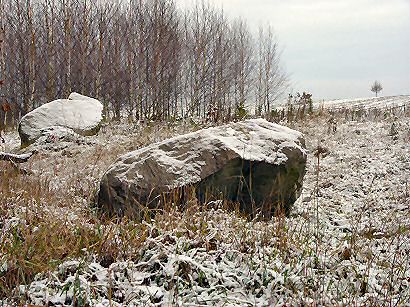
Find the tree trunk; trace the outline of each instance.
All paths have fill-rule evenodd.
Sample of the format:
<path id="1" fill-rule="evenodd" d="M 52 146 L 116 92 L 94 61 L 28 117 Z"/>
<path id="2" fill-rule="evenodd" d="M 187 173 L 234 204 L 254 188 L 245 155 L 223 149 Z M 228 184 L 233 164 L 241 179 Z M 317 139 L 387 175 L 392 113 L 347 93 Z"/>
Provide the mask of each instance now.
<path id="1" fill-rule="evenodd" d="M 71 14 L 70 1 L 66 0 L 64 11 L 64 19 L 65 17 L 64 24 L 64 38 L 65 42 L 64 47 L 65 51 L 66 71 L 65 85 L 66 91 L 65 89 L 64 94 L 68 97 L 71 91 L 71 60 L 72 56 L 71 35 Z"/>
<path id="2" fill-rule="evenodd" d="M 2 0 L 0 0 L 0 90 L 1 90 L 0 94 L 3 94 L 2 87 L 5 81 L 4 70 L 4 46 L 5 32 L 3 24 L 4 17 L 3 10 L 3 4 Z"/>
<path id="3" fill-rule="evenodd" d="M 34 99 L 36 84 L 36 66 L 35 68 L 36 60 L 36 36 L 34 27 L 33 22 L 33 13 L 30 0 L 27 0 L 27 14 L 29 30 L 30 38 L 29 68 L 31 83 L 29 101 L 29 106 L 32 110 L 33 109 L 37 106 L 34 105 Z"/>

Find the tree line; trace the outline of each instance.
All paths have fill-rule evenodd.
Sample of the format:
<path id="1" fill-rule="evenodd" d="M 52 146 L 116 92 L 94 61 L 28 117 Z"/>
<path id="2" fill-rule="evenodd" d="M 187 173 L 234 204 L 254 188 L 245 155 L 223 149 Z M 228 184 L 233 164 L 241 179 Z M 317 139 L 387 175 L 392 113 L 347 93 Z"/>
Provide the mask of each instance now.
<path id="1" fill-rule="evenodd" d="M 188 116 L 209 117 L 216 121 L 232 120 L 240 110 L 252 104 L 258 114 L 270 111 L 274 103 L 287 87 L 287 77 L 280 65 L 280 52 L 277 40 L 270 27 L 260 29 L 256 35 L 252 34 L 246 22 L 240 19 L 231 20 L 220 10 L 205 2 L 199 2 L 188 10 L 179 10 L 173 0 L 0 0 L 1 18 L 1 49 L 0 88 L 2 101 L 6 101 L 22 114 L 56 98 L 66 98 L 73 90 L 103 101 L 105 116 L 118 118 L 125 114 L 136 119 L 167 120 Z"/>

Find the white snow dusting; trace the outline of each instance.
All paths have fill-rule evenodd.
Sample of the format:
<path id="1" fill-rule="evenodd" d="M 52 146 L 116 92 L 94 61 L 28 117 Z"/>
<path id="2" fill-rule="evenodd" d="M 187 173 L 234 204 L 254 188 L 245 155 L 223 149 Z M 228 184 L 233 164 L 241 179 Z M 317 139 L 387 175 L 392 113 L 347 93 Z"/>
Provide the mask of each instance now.
<path id="1" fill-rule="evenodd" d="M 85 251 L 83 257 L 63 262 L 52 272 L 39 273 L 31 283 L 18 287 L 20 301 L 41 306 L 184 306 L 302 306 L 310 305 L 337 306 L 409 306 L 410 299 L 410 96 L 398 96 L 324 103 L 332 112 L 292 124 L 292 128 L 301 131 L 307 140 L 308 156 L 308 167 L 301 196 L 295 204 L 290 217 L 277 217 L 268 222 L 248 221 L 232 212 L 226 212 L 220 202 L 209 204 L 210 209 L 204 210 L 194 207 L 185 211 L 175 210 L 144 224 L 147 233 L 141 247 L 126 246 L 123 257 L 104 264 L 100 256 Z M 97 181 L 104 168 L 97 156 L 95 166 L 81 165 L 84 154 L 97 155 L 96 146 L 106 147 L 106 152 L 121 149 L 118 155 L 141 146 L 135 135 L 142 135 L 142 131 L 125 127 L 131 131 L 102 133 L 91 142 L 72 145 L 62 153 L 52 152 L 33 162 L 33 171 L 51 177 L 58 173 L 59 182 L 52 183 L 56 191 L 69 186 L 72 170 L 80 167 L 84 179 L 78 185 Z M 26 209 L 14 209 L 15 217 L 0 220 L 2 242 L 9 240 L 8 235 L 20 226 L 29 227 L 24 220 Z M 77 209 L 58 207 L 49 209 L 57 218 L 71 214 L 73 223 L 88 204 L 85 198 L 78 196 Z M 0 276 L 11 266 L 6 255 L 0 255 Z M 296 140 L 300 134 L 289 130 L 277 131 L 279 139 L 282 135 Z M 162 141 L 159 127 L 147 143 Z M 226 142 L 231 142 L 232 131 L 228 129 L 219 138 Z M 13 298 L 0 298 L 0 305 L 13 306 Z M 243 142 L 229 144 L 243 155 Z M 329 126 L 329 117 L 334 117 L 337 129 L 334 133 Z M 14 134 L 5 134 L 6 142 L 18 141 Z M 249 136 L 256 145 L 262 139 L 252 132 Z M 248 152 L 255 159 L 263 157 L 264 152 Z M 376 112 L 356 113 L 357 108 L 372 109 Z M 58 159 L 63 159 L 64 163 L 46 167 Z M 178 161 L 166 160 L 171 169 Z M 321 155 L 314 155 L 320 145 Z M 35 204 L 23 204 L 32 209 Z M 269 124 L 269 130 L 276 127 Z M 78 187 L 71 187 L 78 193 Z"/>

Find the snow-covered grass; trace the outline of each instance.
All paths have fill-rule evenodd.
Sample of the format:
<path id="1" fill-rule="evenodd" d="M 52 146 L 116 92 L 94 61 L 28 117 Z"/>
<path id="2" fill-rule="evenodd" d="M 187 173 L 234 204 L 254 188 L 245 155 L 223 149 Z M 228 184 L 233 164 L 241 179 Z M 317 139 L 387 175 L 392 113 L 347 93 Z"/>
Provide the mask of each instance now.
<path id="1" fill-rule="evenodd" d="M 408 95 L 403 95 L 399 96 L 395 96 L 375 97 L 362 98 L 350 99 L 344 99 L 332 100 L 315 103 L 314 105 L 317 106 L 323 105 L 324 108 L 334 110 L 346 108 L 355 110 L 362 109 L 383 109 L 396 108 L 404 106 L 408 106 L 410 98 Z"/>
<path id="2" fill-rule="evenodd" d="M 0 203 L 0 294 L 3 305 L 22 303 L 61 306 L 170 306 L 226 305 L 235 306 L 300 305 L 408 305 L 410 301 L 410 101 L 407 95 L 407 110 L 378 106 L 383 111 L 358 113 L 345 102 L 345 110 L 329 114 L 326 109 L 286 124 L 304 133 L 309 151 L 308 166 L 302 195 L 294 206 L 290 217 L 278 216 L 269 221 L 248 220 L 224 203 L 211 203 L 205 208 L 200 208 L 194 198 L 184 211 L 171 205 L 152 219 L 148 217 L 142 223 L 126 220 L 102 220 L 91 206 L 98 180 L 107 167 L 121 154 L 168 137 L 197 129 L 203 125 L 109 125 L 95 138 L 79 138 L 75 143 L 48 144 L 49 150 L 37 146 L 38 153 L 27 164 L 28 175 L 23 175 L 5 162 L 1 162 Z M 18 136 L 14 132 L 6 134 L 6 151 L 17 149 Z"/>

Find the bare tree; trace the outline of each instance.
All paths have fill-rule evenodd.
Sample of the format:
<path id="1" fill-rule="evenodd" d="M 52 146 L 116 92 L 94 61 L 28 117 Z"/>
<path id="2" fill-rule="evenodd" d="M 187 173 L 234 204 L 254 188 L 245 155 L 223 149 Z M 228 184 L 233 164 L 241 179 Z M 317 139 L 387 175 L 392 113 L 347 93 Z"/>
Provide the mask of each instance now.
<path id="1" fill-rule="evenodd" d="M 272 104 L 283 94 L 288 85 L 288 79 L 286 75 L 283 71 L 280 65 L 280 54 L 277 40 L 275 38 L 270 26 L 266 31 L 261 27 L 259 31 L 259 53 L 256 91 L 257 103 L 257 109 L 266 113 L 270 113 Z"/>
<path id="2" fill-rule="evenodd" d="M 29 99 L 28 104 L 30 108 L 35 108 L 34 102 L 35 98 L 36 84 L 36 60 L 37 56 L 36 37 L 36 31 L 34 23 L 36 18 L 33 15 L 33 10 L 31 0 L 26 0 L 26 9 L 28 29 L 27 30 L 30 38 L 29 65 L 30 82 Z"/>
<path id="3" fill-rule="evenodd" d="M 185 36 L 186 63 L 185 70 L 187 86 L 187 94 L 186 112 L 189 115 L 204 116 L 209 108 L 207 104 L 209 101 L 207 95 L 209 92 L 209 84 L 211 65 L 210 61 L 211 55 L 211 41 L 213 37 L 213 28 L 215 24 L 213 19 L 214 13 L 211 7 L 207 4 L 203 2 L 194 7 L 190 13 L 186 18 L 184 26 Z"/>
<path id="4" fill-rule="evenodd" d="M 247 24 L 242 20 L 237 20 L 233 25 L 233 50 L 234 58 L 232 75 L 233 83 L 234 97 L 235 111 L 239 108 L 245 108 L 251 93 L 251 89 L 254 83 L 254 66 L 255 60 L 253 54 L 254 50 L 252 37 L 249 31 Z"/>
<path id="5" fill-rule="evenodd" d="M 55 32 L 54 28 L 55 18 L 55 9 L 53 4 L 54 0 L 48 0 L 43 3 L 43 7 L 45 28 L 45 42 L 46 46 L 45 50 L 46 54 L 43 53 L 42 57 L 46 61 L 45 92 L 46 100 L 51 101 L 55 96 L 55 47 Z"/>
<path id="6" fill-rule="evenodd" d="M 5 31 L 3 22 L 4 18 L 3 7 L 3 2 L 4 1 L 0 0 L 0 89 L 2 89 L 2 87 L 5 81 L 4 70 L 4 47 Z M 2 91 L 1 94 L 3 94 Z"/>
<path id="7" fill-rule="evenodd" d="M 215 121 L 231 120 L 239 105 L 244 106 L 256 100 L 262 111 L 268 112 L 286 86 L 286 76 L 281 68 L 277 41 L 270 29 L 261 31 L 257 45 L 244 21 L 238 20 L 231 22 L 223 13 L 206 2 L 200 2 L 189 11 L 182 12 L 178 10 L 173 0 L 106 0 L 102 1 L 78 0 L 1 0 L 0 35 L 5 37 L 0 45 L 0 68 L 1 96 L 8 100 L 15 110 L 25 113 L 46 102 L 56 98 L 65 97 L 73 90 L 98 98 L 103 102 L 105 115 L 119 117 L 124 114 L 140 119 L 168 120 L 180 116 L 212 117 Z"/>
<path id="8" fill-rule="evenodd" d="M 3 90 L 3 86 L 5 82 L 4 69 L 4 45 L 5 31 L 3 23 L 4 18 L 3 15 L 3 4 L 2 0 L 0 0 L 0 104 L 4 98 Z M 4 128 L 0 118 L 0 136 L 1 140 L 0 141 L 4 142 L 4 140 L 1 135 L 2 131 Z M 6 112 L 4 112 L 4 122 L 6 122 Z"/>
<path id="9" fill-rule="evenodd" d="M 377 97 L 379 92 L 382 90 L 383 90 L 383 88 L 380 82 L 376 80 L 376 82 L 375 80 L 371 87 L 371 91 L 375 93 L 376 97 Z"/>

